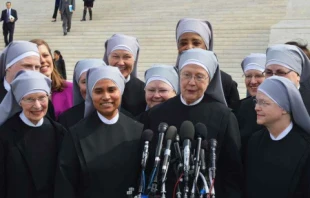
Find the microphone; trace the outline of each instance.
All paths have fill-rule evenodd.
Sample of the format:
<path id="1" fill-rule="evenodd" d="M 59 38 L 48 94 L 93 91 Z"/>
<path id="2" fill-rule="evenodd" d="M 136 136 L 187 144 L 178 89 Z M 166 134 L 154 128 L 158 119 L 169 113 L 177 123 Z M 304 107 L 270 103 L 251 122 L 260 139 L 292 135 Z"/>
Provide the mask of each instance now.
<path id="1" fill-rule="evenodd" d="M 189 193 L 188 183 L 189 179 L 190 161 L 190 157 L 191 141 L 193 140 L 195 131 L 193 123 L 190 121 L 185 121 L 181 124 L 180 131 L 180 136 L 182 141 L 183 139 L 183 144 L 184 162 L 183 168 L 184 172 L 184 197 L 187 197 L 188 191 Z"/>
<path id="2" fill-rule="evenodd" d="M 209 174 L 212 179 L 215 179 L 216 173 L 216 156 L 217 140 L 215 139 L 211 139 L 209 140 L 210 148 L 210 159 Z"/>
<path id="3" fill-rule="evenodd" d="M 147 163 L 149 151 L 148 153 L 149 146 L 149 142 L 150 143 L 153 137 L 153 131 L 149 129 L 147 129 L 143 132 L 142 137 L 143 142 L 144 140 L 144 147 L 142 157 L 141 165 L 143 170 L 145 169 Z"/>
<path id="4" fill-rule="evenodd" d="M 201 170 L 204 174 L 205 172 L 207 167 L 206 164 L 206 152 L 208 149 L 208 144 L 207 140 L 203 140 L 201 144 L 201 151 L 200 155 L 201 163 Z"/>
<path id="5" fill-rule="evenodd" d="M 177 130 L 175 126 L 170 126 L 167 131 L 165 138 L 166 142 L 166 148 L 164 154 L 164 158 L 162 166 L 162 174 L 165 174 L 167 172 L 169 164 L 171 153 L 171 149 L 170 149 L 172 141 L 174 141 L 176 137 L 177 133 Z"/>
<path id="6" fill-rule="evenodd" d="M 154 166 L 152 171 L 152 175 L 150 179 L 149 186 L 148 184 L 148 189 L 151 189 L 151 195 L 155 195 L 155 194 L 157 190 L 157 180 L 158 170 L 160 162 L 160 158 L 162 147 L 164 136 L 166 131 L 168 127 L 168 124 L 163 122 L 161 123 L 160 123 L 158 127 L 159 135 L 159 136 L 156 149 L 155 155 L 155 159 Z"/>
<path id="7" fill-rule="evenodd" d="M 144 171 L 146 167 L 147 162 L 149 153 L 148 151 L 149 147 L 149 143 L 150 143 L 153 137 L 153 131 L 149 129 L 147 129 L 143 132 L 142 137 L 143 142 L 144 140 L 144 147 L 142 156 L 141 165 L 142 169 L 141 172 L 141 176 L 139 188 L 138 191 L 140 197 L 144 190 L 143 187 L 146 179 L 145 176 Z"/>

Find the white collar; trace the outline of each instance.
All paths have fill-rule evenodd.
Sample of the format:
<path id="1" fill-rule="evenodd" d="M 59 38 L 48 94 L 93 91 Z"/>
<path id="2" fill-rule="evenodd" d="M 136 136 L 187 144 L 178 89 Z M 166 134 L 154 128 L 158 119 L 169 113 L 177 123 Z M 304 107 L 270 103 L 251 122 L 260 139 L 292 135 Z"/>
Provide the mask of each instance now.
<path id="1" fill-rule="evenodd" d="M 19 116 L 22 121 L 27 125 L 31 127 L 38 127 L 42 126 L 44 119 L 45 118 L 41 118 L 41 119 L 36 125 L 34 124 L 25 116 L 24 111 L 22 111 Z"/>
<path id="2" fill-rule="evenodd" d="M 187 106 L 192 106 L 197 104 L 201 102 L 204 96 L 204 95 L 200 98 L 194 102 L 190 104 L 187 104 L 185 100 L 183 99 L 182 94 L 180 94 L 180 98 L 182 103 Z"/>
<path id="3" fill-rule="evenodd" d="M 128 83 L 130 80 L 130 76 L 129 74 L 127 78 L 125 78 L 125 83 Z"/>
<path id="4" fill-rule="evenodd" d="M 291 131 L 293 127 L 293 123 L 291 122 L 287 128 L 276 137 L 275 137 L 270 133 L 269 133 L 272 140 L 277 141 L 281 140 L 282 139 L 287 136 L 290 131 Z"/>
<path id="5" fill-rule="evenodd" d="M 113 118 L 110 120 L 106 118 L 97 111 L 98 116 L 101 121 L 106 124 L 109 125 L 115 124 L 118 120 L 119 118 L 119 113 L 117 113 L 117 115 Z"/>
<path id="6" fill-rule="evenodd" d="M 7 82 L 5 78 L 4 79 L 4 88 L 8 91 L 10 91 L 11 88 L 9 83 Z"/>

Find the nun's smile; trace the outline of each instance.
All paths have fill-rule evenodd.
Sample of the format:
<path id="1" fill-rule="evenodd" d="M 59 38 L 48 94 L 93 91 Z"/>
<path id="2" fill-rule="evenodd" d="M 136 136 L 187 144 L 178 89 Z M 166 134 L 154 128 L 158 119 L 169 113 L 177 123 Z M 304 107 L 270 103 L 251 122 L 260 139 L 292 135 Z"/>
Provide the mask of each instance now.
<path id="1" fill-rule="evenodd" d="M 176 96 L 176 94 L 171 86 L 170 86 L 166 83 L 160 80 L 155 80 L 153 81 L 152 81 L 146 86 L 145 91 L 145 97 L 148 107 L 151 108 L 156 105 L 166 101 L 167 100 L 175 96 Z"/>
<path id="2" fill-rule="evenodd" d="M 109 65 L 118 67 L 124 77 L 127 78 L 131 73 L 133 69 L 134 61 L 135 61 L 134 58 L 133 54 L 128 51 L 124 50 L 115 50 L 111 52 L 108 59 Z"/>
<path id="3" fill-rule="evenodd" d="M 245 74 L 245 84 L 248 91 L 251 96 L 255 96 L 257 92 L 258 86 L 263 82 L 265 78 L 261 71 L 255 70 L 247 70 Z"/>
<path id="4" fill-rule="evenodd" d="M 104 79 L 100 79 L 95 85 L 92 91 L 92 98 L 93 104 L 96 110 L 102 115 L 108 119 L 112 119 L 118 112 L 118 109 L 121 103 L 121 93 L 119 89 L 116 85 L 112 80 Z"/>

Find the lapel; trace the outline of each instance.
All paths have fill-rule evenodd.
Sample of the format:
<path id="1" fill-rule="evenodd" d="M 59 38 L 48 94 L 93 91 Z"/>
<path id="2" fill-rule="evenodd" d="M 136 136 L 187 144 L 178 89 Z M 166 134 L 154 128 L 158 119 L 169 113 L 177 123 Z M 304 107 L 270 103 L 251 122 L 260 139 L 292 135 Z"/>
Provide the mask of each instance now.
<path id="1" fill-rule="evenodd" d="M 18 121 L 13 127 L 14 135 L 14 142 L 20 153 L 25 163 L 26 168 L 27 166 L 28 173 L 32 180 L 33 185 L 34 185 L 37 190 L 42 189 L 42 185 L 45 185 L 45 183 L 41 181 L 45 180 L 37 169 L 41 167 L 33 167 L 31 161 L 31 153 L 26 152 L 24 137 L 25 136 L 25 132 L 23 128 L 24 124 L 20 119 L 18 115 L 20 114 L 16 114 Z M 56 146 L 57 150 L 58 149 L 56 154 L 57 156 L 60 146 L 63 135 L 63 130 L 59 130 L 59 126 L 57 130 L 57 128 L 53 122 L 48 118 L 45 117 L 44 119 L 49 119 L 52 124 L 55 132 Z"/>

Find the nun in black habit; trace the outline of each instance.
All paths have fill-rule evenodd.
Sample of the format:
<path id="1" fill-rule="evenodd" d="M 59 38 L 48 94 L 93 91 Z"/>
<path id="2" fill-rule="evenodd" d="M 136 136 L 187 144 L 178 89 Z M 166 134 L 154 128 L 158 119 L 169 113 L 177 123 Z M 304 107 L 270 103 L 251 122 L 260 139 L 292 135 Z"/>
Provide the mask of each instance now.
<path id="1" fill-rule="evenodd" d="M 164 121 L 169 125 L 173 125 L 179 130 L 183 121 L 188 120 L 196 124 L 200 122 L 207 126 L 209 138 L 216 138 L 218 142 L 218 150 L 217 173 L 215 181 L 215 189 L 216 197 L 221 198 L 241 198 L 242 168 L 240 154 L 240 135 L 236 118 L 229 108 L 227 107 L 222 88 L 218 63 L 215 55 L 213 52 L 197 48 L 184 51 L 180 56 L 180 60 L 178 65 L 180 77 L 180 88 L 181 94 L 174 97 L 161 104 L 154 107 L 150 110 L 149 116 L 144 127 L 151 129 L 156 132 L 159 124 Z M 172 168 L 169 168 L 166 185 L 167 193 L 167 197 L 172 197 L 172 190 L 177 179 L 173 172 Z M 153 146 L 149 159 L 151 165 L 155 154 L 155 150 Z M 156 139 L 159 137 L 155 135 L 154 138 Z M 153 142 L 157 142 L 153 138 Z"/>
<path id="2" fill-rule="evenodd" d="M 265 80 L 259 87 L 256 97 L 256 101 L 257 123 L 264 125 L 266 128 L 253 134 L 249 141 L 246 159 L 246 180 L 245 197 L 250 198 L 273 198 L 277 197 L 286 198 L 306 198 L 310 197 L 310 119 L 300 94 L 298 90 L 291 81 L 283 77 L 273 76 Z"/>
<path id="3" fill-rule="evenodd" d="M 137 66 L 139 55 L 139 44 L 137 38 L 121 34 L 115 34 L 105 42 L 105 48 L 104 61 L 109 65 L 114 66 L 119 68 L 125 79 L 125 89 L 122 98 L 122 108 L 123 108 L 134 116 L 137 116 L 141 113 L 145 111 L 146 103 L 145 99 L 144 82 L 137 78 Z"/>
<path id="4" fill-rule="evenodd" d="M 0 165 L 0 198 L 52 198 L 54 193 L 54 181 L 56 172 L 57 156 L 65 130 L 62 126 L 45 116 L 49 102 L 48 97 L 51 87 L 51 80 L 46 77 L 41 73 L 33 71 L 20 71 L 12 82 L 10 91 L 7 93 L 0 106 Z"/>
<path id="5" fill-rule="evenodd" d="M 287 78 L 292 81 L 299 90 L 300 93 L 308 113 L 310 116 L 310 83 L 309 85 L 310 77 L 310 62 L 308 58 L 302 49 L 301 49 L 296 46 L 285 44 L 277 44 L 279 45 L 274 45 L 268 48 L 266 52 L 266 69 L 264 73 L 266 78 L 270 77 L 274 75 L 281 76 Z"/>
<path id="6" fill-rule="evenodd" d="M 207 50 L 213 51 L 213 31 L 211 23 L 208 21 L 204 21 L 199 19 L 187 18 L 182 18 L 178 23 L 176 29 L 176 37 L 177 47 L 180 54 L 182 51 L 194 48 L 199 48 Z M 221 80 L 223 90 L 224 94 L 228 107 L 235 109 L 238 107 L 239 97 L 239 93 L 237 87 L 237 83 L 233 80 L 231 76 L 225 72 L 220 70 Z"/>
<path id="7" fill-rule="evenodd" d="M 73 77 L 73 100 L 74 106 L 63 113 L 58 117 L 58 122 L 62 124 L 66 129 L 68 129 L 75 124 L 84 118 L 84 114 L 86 93 L 86 77 L 87 71 L 91 68 L 97 67 L 106 66 L 106 65 L 103 60 L 99 59 L 85 59 L 77 62 L 75 66 Z"/>
<path id="8" fill-rule="evenodd" d="M 36 44 L 26 41 L 13 41 L 1 52 L 0 59 L 0 104 L 6 94 L 10 89 L 10 84 L 13 80 L 18 71 L 25 70 L 34 70 L 38 72 L 40 71 L 40 54 Z M 49 102 L 48 111 L 46 115 L 55 120 L 54 108 L 51 102 Z"/>
<path id="9" fill-rule="evenodd" d="M 119 110 L 122 95 L 125 85 L 125 80 L 118 68 L 110 66 L 104 66 L 106 67 L 90 68 L 87 74 L 87 91 L 85 105 L 85 118 L 71 128 L 64 139 L 59 157 L 59 170 L 56 176 L 56 181 L 55 198 L 62 198 L 85 197 L 89 198 L 114 197 L 120 198 L 127 197 L 126 192 L 128 188 L 137 185 L 139 176 L 140 160 L 140 138 L 143 129 L 143 125 L 122 114 Z"/>

